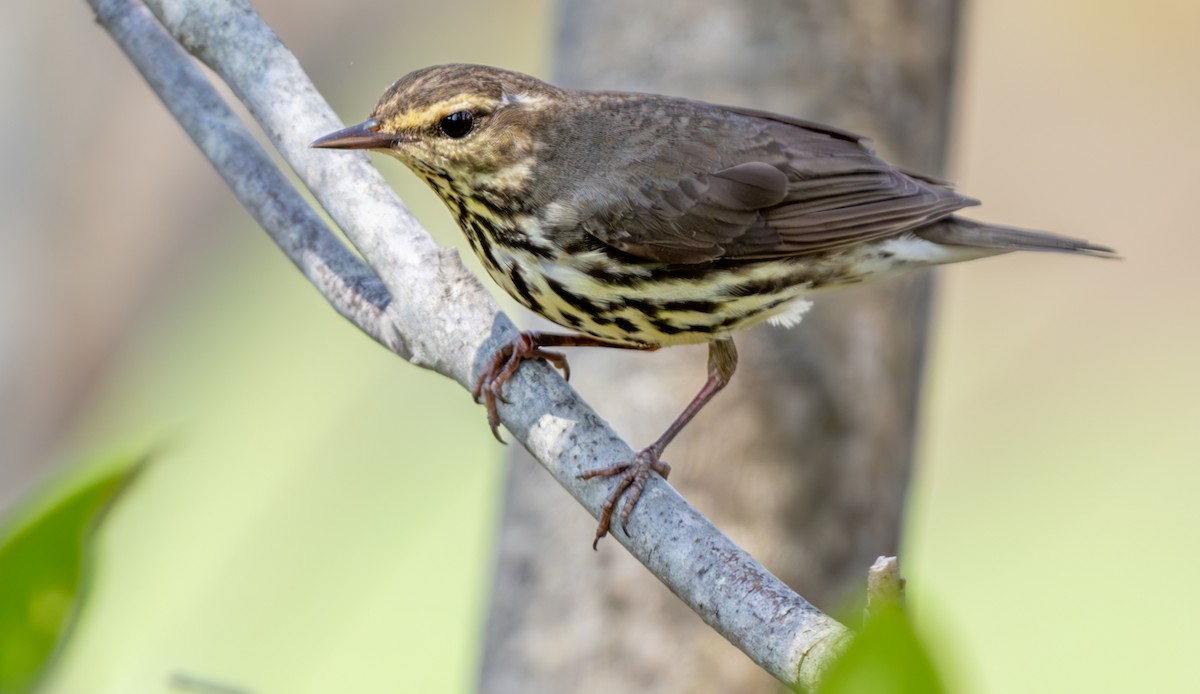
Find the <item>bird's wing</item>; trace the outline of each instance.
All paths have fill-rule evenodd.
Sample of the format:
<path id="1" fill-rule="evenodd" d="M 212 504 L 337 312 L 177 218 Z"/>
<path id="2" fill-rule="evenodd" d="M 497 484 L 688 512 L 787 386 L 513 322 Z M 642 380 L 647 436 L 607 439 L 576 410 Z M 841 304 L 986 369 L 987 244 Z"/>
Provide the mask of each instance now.
<path id="1" fill-rule="evenodd" d="M 588 181 L 585 194 L 574 199 L 572 213 L 579 227 L 609 246 L 642 258 L 669 263 L 693 264 L 720 259 L 761 259 L 815 253 L 893 235 L 921 226 L 977 202 L 954 192 L 947 183 L 906 173 L 876 157 L 863 138 L 846 131 L 764 112 L 727 109 L 753 121 L 748 128 L 744 119 L 735 135 L 745 148 L 731 148 L 728 140 L 713 145 L 725 148 L 720 162 L 700 161 L 695 148 L 672 146 L 650 153 L 651 164 L 626 176 L 601 177 Z"/>

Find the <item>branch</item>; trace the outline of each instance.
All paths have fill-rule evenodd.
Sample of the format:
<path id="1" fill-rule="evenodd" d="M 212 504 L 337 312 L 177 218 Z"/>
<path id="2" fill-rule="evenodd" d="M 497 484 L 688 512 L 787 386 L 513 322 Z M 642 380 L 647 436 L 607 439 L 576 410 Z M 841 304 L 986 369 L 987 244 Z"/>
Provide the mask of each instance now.
<path id="1" fill-rule="evenodd" d="M 874 616 L 893 607 L 903 608 L 905 603 L 905 580 L 900 574 L 898 558 L 880 556 L 868 570 L 867 589 L 867 601 L 864 611 L 864 622 L 868 621 Z"/>
<path id="2" fill-rule="evenodd" d="M 469 386 L 494 349 L 516 331 L 453 251 L 436 245 L 361 154 L 316 152 L 308 148 L 309 141 L 341 125 L 294 59 L 244 0 L 152 0 L 147 3 L 162 25 L 136 0 L 89 0 L 100 20 L 257 221 L 339 312 L 398 356 Z M 612 535 L 709 624 L 775 677 L 794 686 L 813 687 L 826 663 L 844 644 L 848 631 L 792 591 L 728 539 L 663 481 L 653 477 L 626 533 Z M 608 492 L 607 484 L 579 481 L 579 472 L 628 460 L 634 453 L 545 363 L 528 362 L 506 386 L 512 404 L 499 407 L 502 423 L 595 518 Z M 227 107 L 181 45 L 219 74 L 262 125 L 269 138 L 366 260 L 365 266 L 321 222 Z"/>

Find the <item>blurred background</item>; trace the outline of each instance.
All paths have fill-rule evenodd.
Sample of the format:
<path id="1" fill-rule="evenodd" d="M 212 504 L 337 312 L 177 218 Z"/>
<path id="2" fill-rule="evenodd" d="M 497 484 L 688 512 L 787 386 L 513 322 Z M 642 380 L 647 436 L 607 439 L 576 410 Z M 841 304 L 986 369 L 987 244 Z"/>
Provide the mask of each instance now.
<path id="1" fill-rule="evenodd" d="M 0 9 L 0 211 L 0 510 L 54 471 L 110 450 L 154 442 L 157 460 L 104 527 L 89 608 L 52 684 L 54 692 L 165 691 L 172 675 L 195 676 L 257 692 L 472 691 L 477 671 L 504 457 L 467 394 L 449 382 L 396 360 L 338 317 L 259 231 L 90 14 L 88 6 L 17 0 Z M 978 0 L 963 15 L 950 173 L 964 192 L 986 201 L 978 217 L 1087 237 L 1119 248 L 1121 263 L 1047 256 L 1008 257 L 941 270 L 918 460 L 902 554 L 915 616 L 955 691 L 1194 691 L 1200 688 L 1190 577 L 1197 574 L 1200 388 L 1199 274 L 1191 270 L 1200 249 L 1190 202 L 1200 178 L 1200 88 L 1200 5 L 1194 1 Z M 441 62 L 483 62 L 549 76 L 555 20 L 549 1 L 429 3 L 302 3 L 272 0 L 255 3 L 348 123 L 363 118 L 387 84 L 413 68 Z M 441 204 L 399 165 L 379 166 L 440 241 L 465 248 Z"/>

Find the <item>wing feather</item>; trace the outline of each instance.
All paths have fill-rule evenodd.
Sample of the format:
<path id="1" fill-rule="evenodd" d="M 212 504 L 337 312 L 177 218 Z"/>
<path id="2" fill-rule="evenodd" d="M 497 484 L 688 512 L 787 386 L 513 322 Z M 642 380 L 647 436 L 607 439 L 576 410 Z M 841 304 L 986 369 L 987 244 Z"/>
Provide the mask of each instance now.
<path id="1" fill-rule="evenodd" d="M 658 262 L 693 264 L 721 259 L 750 260 L 823 252 L 866 241 L 897 235 L 940 219 L 977 201 L 957 194 L 947 182 L 905 172 L 876 157 L 863 137 L 821 124 L 747 109 L 726 109 L 696 131 L 710 140 L 675 144 L 647 154 L 642 168 L 627 175 L 587 181 L 587 196 L 576 196 L 572 213 L 583 230 L 615 249 Z"/>

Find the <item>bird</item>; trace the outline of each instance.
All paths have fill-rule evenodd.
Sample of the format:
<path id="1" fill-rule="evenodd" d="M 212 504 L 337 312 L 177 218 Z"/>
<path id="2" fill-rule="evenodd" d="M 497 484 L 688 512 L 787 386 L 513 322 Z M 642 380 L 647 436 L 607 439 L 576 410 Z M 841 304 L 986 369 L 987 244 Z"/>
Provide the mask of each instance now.
<path id="1" fill-rule="evenodd" d="M 612 529 L 614 512 L 623 531 L 652 472 L 666 479 L 671 468 L 661 457 L 669 443 L 732 378 L 739 360 L 732 335 L 763 320 L 788 325 L 798 322 L 814 294 L 925 267 L 1020 251 L 1048 251 L 1116 258 L 1114 249 L 1058 234 L 983 223 L 956 214 L 980 201 L 957 193 L 950 182 L 904 170 L 879 158 L 866 137 L 836 127 L 780 114 L 657 94 L 564 89 L 522 73 L 483 65 L 447 64 L 412 71 L 388 88 L 365 121 L 314 140 L 315 148 L 377 151 L 394 157 L 423 179 L 448 207 L 488 275 L 521 305 L 571 332 L 524 331 L 497 350 L 476 381 L 472 397 L 483 400 L 493 434 L 500 439 L 497 401 L 506 402 L 503 387 L 525 360 L 545 359 L 569 377 L 567 357 L 549 347 L 596 346 L 649 351 L 681 344 L 708 344 L 708 374 L 703 386 L 661 436 L 626 462 L 581 473 L 583 479 L 616 478 L 601 510 L 593 547 Z"/>

